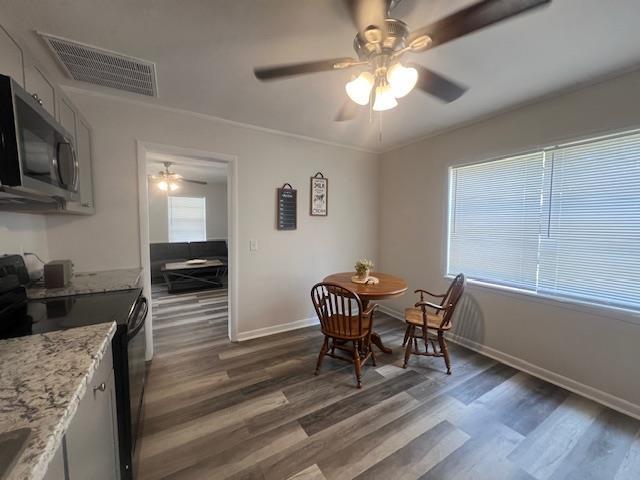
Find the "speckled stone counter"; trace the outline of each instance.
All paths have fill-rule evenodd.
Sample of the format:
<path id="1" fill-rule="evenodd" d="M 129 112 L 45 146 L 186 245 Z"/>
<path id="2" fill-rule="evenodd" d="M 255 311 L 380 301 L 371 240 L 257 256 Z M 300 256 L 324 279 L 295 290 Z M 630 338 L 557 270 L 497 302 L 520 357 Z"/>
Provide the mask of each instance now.
<path id="1" fill-rule="evenodd" d="M 47 289 L 42 286 L 37 286 L 27 289 L 27 296 L 32 299 L 56 297 L 82 294 L 97 293 L 130 289 L 138 287 L 140 283 L 141 271 L 140 267 L 131 269 L 125 269 L 95 272 L 78 273 L 73 276 L 69 284 L 65 287 L 53 289 Z"/>
<path id="2" fill-rule="evenodd" d="M 43 477 L 51 460 L 55 454 L 85 392 L 110 343 L 116 329 L 116 323 L 106 323 L 60 331 L 0 341 L 0 433 L 26 427 L 32 430 L 26 445 L 8 478 L 12 480 L 38 480 Z"/>

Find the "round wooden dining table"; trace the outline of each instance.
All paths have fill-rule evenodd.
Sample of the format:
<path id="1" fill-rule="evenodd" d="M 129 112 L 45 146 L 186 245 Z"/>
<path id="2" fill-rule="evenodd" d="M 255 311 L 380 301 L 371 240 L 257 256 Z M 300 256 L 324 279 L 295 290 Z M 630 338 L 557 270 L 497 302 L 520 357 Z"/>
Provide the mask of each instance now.
<path id="1" fill-rule="evenodd" d="M 327 283 L 333 283 L 353 291 L 359 296 L 362 302 L 363 308 L 365 311 L 370 301 L 393 298 L 404 294 L 408 287 L 406 281 L 399 277 L 381 272 L 372 272 L 371 276 L 378 278 L 379 282 L 376 284 L 361 284 L 352 282 L 351 279 L 355 274 L 354 272 L 343 272 L 329 275 L 322 280 Z M 392 353 L 392 350 L 384 345 L 379 334 L 374 331 L 371 335 L 371 342 L 385 353 Z"/>

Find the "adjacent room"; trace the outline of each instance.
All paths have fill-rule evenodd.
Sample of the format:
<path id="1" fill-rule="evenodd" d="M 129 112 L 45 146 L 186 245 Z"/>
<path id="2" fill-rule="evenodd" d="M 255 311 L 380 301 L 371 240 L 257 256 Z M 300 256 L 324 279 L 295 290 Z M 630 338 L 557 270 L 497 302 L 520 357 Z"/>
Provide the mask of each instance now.
<path id="1" fill-rule="evenodd" d="M 637 0 L 169 0 L 0 0 L 0 480 L 60 480 L 259 479 L 268 480 L 400 479 L 407 480 L 639 480 L 640 474 L 640 4 Z"/>
<path id="2" fill-rule="evenodd" d="M 193 349 L 201 349 L 213 346 L 212 341 L 228 338 L 228 234 L 227 167 L 224 162 L 147 151 L 148 251 L 151 279 L 154 344 L 157 359 Z M 204 323 L 206 328 L 198 328 Z"/>

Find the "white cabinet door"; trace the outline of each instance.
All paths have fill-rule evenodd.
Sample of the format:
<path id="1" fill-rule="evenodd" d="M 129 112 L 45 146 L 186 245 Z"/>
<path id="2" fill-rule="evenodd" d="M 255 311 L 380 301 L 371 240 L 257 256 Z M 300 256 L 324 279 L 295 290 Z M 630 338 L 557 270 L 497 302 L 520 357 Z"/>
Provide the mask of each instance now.
<path id="1" fill-rule="evenodd" d="M 72 135 L 72 139 L 74 146 L 77 150 L 77 144 L 76 140 L 77 134 L 76 127 L 77 118 L 75 109 L 72 105 L 69 100 L 61 96 L 59 103 L 59 120 L 61 125 Z"/>
<path id="2" fill-rule="evenodd" d="M 53 84 L 37 66 L 28 63 L 25 67 L 25 88 L 31 95 L 37 95 L 38 98 L 42 103 L 43 108 L 48 111 L 54 118 L 56 115 L 55 88 Z"/>
<path id="3" fill-rule="evenodd" d="M 112 365 L 111 349 L 109 349 L 78 407 L 77 411 L 66 434 L 67 462 L 69 480 L 111 480 L 119 478 L 119 464 L 116 407 L 114 376 Z"/>
<path id="4" fill-rule="evenodd" d="M 24 63 L 23 52 L 21 48 L 13 39 L 4 28 L 0 24 L 0 73 L 11 77 L 19 84 L 24 87 Z"/>
<path id="5" fill-rule="evenodd" d="M 80 182 L 79 186 L 80 192 L 80 205 L 84 208 L 93 210 L 94 206 L 93 186 L 92 165 L 92 133 L 90 127 L 82 120 L 78 118 L 77 125 L 77 151 L 80 173 Z"/>

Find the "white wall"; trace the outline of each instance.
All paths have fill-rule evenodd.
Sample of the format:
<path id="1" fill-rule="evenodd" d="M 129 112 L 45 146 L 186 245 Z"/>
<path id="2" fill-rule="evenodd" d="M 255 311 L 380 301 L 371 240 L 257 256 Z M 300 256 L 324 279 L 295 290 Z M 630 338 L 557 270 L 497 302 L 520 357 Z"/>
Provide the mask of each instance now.
<path id="1" fill-rule="evenodd" d="M 49 252 L 47 242 L 46 221 L 43 215 L 19 213 L 0 212 L 0 255 L 5 254 L 21 254 L 24 252 L 30 252 L 35 253 L 45 261 L 49 260 Z"/>
<path id="2" fill-rule="evenodd" d="M 448 281 L 443 278 L 445 247 L 447 177 L 449 166 L 519 152 L 540 146 L 605 132 L 640 126 L 640 71 L 516 110 L 479 123 L 415 143 L 383 154 L 381 161 L 380 263 L 383 269 L 406 277 L 411 288 L 445 289 Z M 579 309 L 469 285 L 463 313 L 459 318 L 458 334 L 471 341 L 594 388 L 623 399 L 603 398 L 640 416 L 640 390 L 639 373 L 640 317 L 635 325 L 631 319 L 592 309 Z M 413 294 L 389 303 L 390 307 L 400 310 L 414 301 Z"/>
<path id="3" fill-rule="evenodd" d="M 227 183 L 210 183 L 203 185 L 182 182 L 179 191 L 171 192 L 170 196 L 204 197 L 206 204 L 205 208 L 206 214 L 206 231 L 208 239 L 227 239 Z M 149 200 L 149 238 L 151 243 L 169 242 L 168 227 L 168 193 L 159 190 L 154 182 L 150 180 L 148 184 Z"/>
<path id="4" fill-rule="evenodd" d="M 93 126 L 95 154 L 94 169 L 96 214 L 89 217 L 48 217 L 50 254 L 56 257 L 72 257 L 78 271 L 140 266 L 136 149 L 136 140 L 238 156 L 238 234 L 239 250 L 238 329 L 240 333 L 313 317 L 313 311 L 309 295 L 311 286 L 331 272 L 351 270 L 355 259 L 365 256 L 377 259 L 377 219 L 378 155 L 248 128 L 218 121 L 201 115 L 188 114 L 126 102 L 112 98 L 70 92 L 74 102 Z M 290 182 L 298 191 L 298 229 L 294 231 L 277 231 L 275 227 L 276 188 Z M 330 179 L 329 217 L 309 217 L 309 180 L 319 170 Z M 249 239 L 258 240 L 259 251 L 249 252 Z"/>

